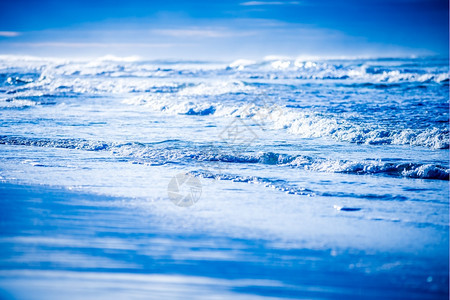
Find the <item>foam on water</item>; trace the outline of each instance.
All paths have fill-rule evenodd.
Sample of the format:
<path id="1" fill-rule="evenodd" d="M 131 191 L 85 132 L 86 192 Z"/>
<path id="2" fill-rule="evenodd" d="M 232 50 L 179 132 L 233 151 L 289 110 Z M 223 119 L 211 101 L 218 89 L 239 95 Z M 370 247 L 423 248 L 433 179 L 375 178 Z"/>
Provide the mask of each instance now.
<path id="1" fill-rule="evenodd" d="M 263 152 L 253 153 L 248 151 L 239 155 L 233 154 L 233 149 L 228 149 L 204 146 L 196 147 L 185 145 L 167 147 L 161 147 L 161 143 L 147 145 L 139 143 L 111 143 L 99 141 L 91 141 L 79 139 L 44 139 L 0 136 L 0 144 L 33 146 L 38 147 L 49 147 L 95 151 L 110 151 L 113 156 L 130 159 L 132 162 L 153 165 L 178 164 L 190 163 L 188 161 L 205 162 L 219 162 L 223 164 L 229 163 L 274 165 L 282 167 L 289 167 L 321 172 L 358 174 L 362 175 L 373 174 L 381 174 L 389 176 L 400 176 L 414 178 L 449 180 L 450 169 L 444 166 L 411 162 L 385 162 L 378 160 L 351 161 L 347 160 L 337 160 L 301 155 L 293 155 L 269 152 Z M 224 166 L 212 165 L 211 168 L 228 168 Z"/>
<path id="2" fill-rule="evenodd" d="M 25 99 L 0 99 L 0 108 L 24 108 L 32 106 L 37 105 L 37 103 L 33 101 Z"/>
<path id="3" fill-rule="evenodd" d="M 263 61 L 237 60 L 229 64 L 222 63 L 189 62 L 177 61 L 172 62 L 156 61 L 142 61 L 137 57 L 128 57 L 122 58 L 109 56 L 90 61 L 76 61 L 14 56 L 0 56 L 0 70 L 5 71 L 16 69 L 40 72 L 44 76 L 68 76 L 72 75 L 83 76 L 128 77 L 167 77 L 177 75 L 192 77 L 218 75 L 216 74 L 249 77 L 256 77 L 276 79 L 286 78 L 303 79 L 348 80 L 370 82 L 385 82 L 389 83 L 400 82 L 446 82 L 449 78 L 448 71 L 445 66 L 445 61 L 425 59 L 383 60 L 366 59 L 352 60 L 338 60 L 310 61 L 302 59 L 271 59 Z M 423 66 L 421 64 L 429 63 L 431 60 L 432 64 Z"/>
<path id="4" fill-rule="evenodd" d="M 341 141 L 368 144 L 383 144 L 406 145 L 423 146 L 435 149 L 447 149 L 449 145 L 449 132 L 447 127 L 441 129 L 434 127 L 422 129 L 399 129 L 379 126 L 378 124 L 356 124 L 345 120 L 345 114 L 339 115 L 317 113 L 310 111 L 300 111 L 280 106 L 259 106 L 254 104 L 228 105 L 221 103 L 213 103 L 180 97 L 176 100 L 171 97 L 156 95 L 149 96 L 145 95 L 123 100 L 124 104 L 140 105 L 152 110 L 172 114 L 211 115 L 222 117 L 232 117 L 249 118 L 257 122 L 271 123 L 272 128 L 285 129 L 289 132 L 302 137 L 329 137 Z M 225 91 L 218 88 L 213 92 L 217 95 L 228 93 L 229 89 Z M 243 93 L 250 89 L 239 89 Z M 260 116 L 264 116 L 263 121 Z"/>

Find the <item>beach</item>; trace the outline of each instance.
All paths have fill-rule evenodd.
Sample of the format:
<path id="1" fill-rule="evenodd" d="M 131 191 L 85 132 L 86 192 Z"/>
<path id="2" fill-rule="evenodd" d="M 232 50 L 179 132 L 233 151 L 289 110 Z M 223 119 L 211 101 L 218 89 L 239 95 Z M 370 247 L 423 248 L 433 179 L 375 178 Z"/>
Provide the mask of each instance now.
<path id="1" fill-rule="evenodd" d="M 445 257 L 448 246 L 440 240 L 438 230 L 431 231 L 427 228 L 415 229 L 422 237 L 407 249 L 398 249 L 399 243 L 387 251 L 387 247 L 346 247 L 344 242 L 329 248 L 303 247 L 301 231 L 295 239 L 281 239 L 275 235 L 239 236 L 223 232 L 211 232 L 211 225 L 200 229 L 191 223 L 174 228 L 167 216 L 175 214 L 180 220 L 197 218 L 204 213 L 204 209 L 173 211 L 168 206 L 165 215 L 155 214 L 154 206 L 165 206 L 164 203 L 136 204 L 131 200 L 92 195 L 39 186 L 23 186 L 1 184 L 2 212 L 2 255 L 0 281 L 2 299 L 58 299 L 62 295 L 69 299 L 108 299 L 142 299 L 166 297 L 177 299 L 188 297 L 199 299 L 227 299 L 231 297 L 241 299 L 312 297 L 310 298 L 385 298 L 436 299 L 445 295 L 448 263 L 439 258 Z M 374 244 L 381 234 L 388 235 L 399 228 L 405 233 L 412 233 L 412 229 L 393 222 L 387 229 L 371 232 Z M 351 236 L 340 236 L 341 240 L 360 239 L 364 232 L 359 230 L 360 234 L 349 233 Z M 427 234 L 427 244 L 423 243 L 423 234 Z"/>

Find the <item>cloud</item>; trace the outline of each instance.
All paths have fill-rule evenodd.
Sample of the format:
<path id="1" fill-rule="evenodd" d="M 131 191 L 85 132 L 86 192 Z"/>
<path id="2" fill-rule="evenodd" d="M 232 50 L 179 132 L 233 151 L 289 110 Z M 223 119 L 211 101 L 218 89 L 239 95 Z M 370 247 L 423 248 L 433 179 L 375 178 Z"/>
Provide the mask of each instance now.
<path id="1" fill-rule="evenodd" d="M 241 31 L 235 32 L 237 31 L 231 31 L 227 28 L 213 29 L 202 29 L 193 28 L 189 29 L 158 29 L 152 30 L 152 32 L 161 35 L 180 38 L 185 37 L 215 38 L 232 37 L 241 36 L 245 36 L 252 35 L 252 32 Z"/>
<path id="2" fill-rule="evenodd" d="M 21 33 L 13 31 L 0 31 L 0 37 L 15 37 L 21 35 Z"/>
<path id="3" fill-rule="evenodd" d="M 18 43 L 9 43 L 9 45 L 23 46 L 34 47 L 57 47 L 80 48 L 90 48 L 94 47 L 109 48 L 116 48 L 120 47 L 125 48 L 144 47 L 149 48 L 165 48 L 178 46 L 182 46 L 182 44 L 166 43 L 125 43 L 127 42 L 119 43 L 107 43 L 85 42 L 20 42 Z"/>
<path id="4" fill-rule="evenodd" d="M 173 20 L 168 21 L 128 23 L 118 22 L 78 27 L 26 32 L 19 40 L 12 38 L 0 38 L 0 54 L 17 53 L 39 55 L 53 55 L 65 57 L 103 56 L 109 54 L 120 56 L 138 55 L 147 59 L 160 59 L 171 58 L 176 59 L 225 60 L 243 58 L 256 60 L 271 54 L 293 57 L 300 55 L 333 56 L 373 55 L 391 53 L 416 53 L 409 49 L 398 48 L 394 45 L 377 44 L 363 37 L 349 35 L 343 31 L 305 24 L 264 18 L 236 18 L 199 20 L 195 23 L 190 19 Z M 266 6 L 262 8 L 269 8 L 274 6 Z"/>
<path id="5" fill-rule="evenodd" d="M 297 1 L 290 1 L 286 2 L 278 1 L 249 1 L 247 2 L 243 2 L 239 4 L 242 6 L 254 6 L 273 5 L 298 5 L 301 3 Z"/>
<path id="6" fill-rule="evenodd" d="M 158 34 L 171 36 L 174 37 L 221 37 L 226 36 L 226 34 L 220 31 L 215 30 L 195 29 L 156 29 L 158 30 L 153 30 L 153 32 Z"/>

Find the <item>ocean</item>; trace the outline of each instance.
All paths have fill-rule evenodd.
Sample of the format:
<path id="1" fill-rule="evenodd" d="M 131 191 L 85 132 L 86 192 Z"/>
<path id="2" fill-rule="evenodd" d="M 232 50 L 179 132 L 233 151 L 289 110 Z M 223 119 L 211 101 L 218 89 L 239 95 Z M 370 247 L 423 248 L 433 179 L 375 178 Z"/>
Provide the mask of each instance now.
<path id="1" fill-rule="evenodd" d="M 299 58 L 267 57 L 262 60 L 211 61 L 143 60 L 136 57 L 107 56 L 96 59 L 77 60 L 0 55 L 0 196 L 2 207 L 0 226 L 0 297 L 7 299 L 58 299 L 64 293 L 66 299 L 111 299 L 187 298 L 210 299 L 286 299 L 305 298 L 448 299 L 449 286 L 449 59 L 436 57 L 391 58 Z"/>

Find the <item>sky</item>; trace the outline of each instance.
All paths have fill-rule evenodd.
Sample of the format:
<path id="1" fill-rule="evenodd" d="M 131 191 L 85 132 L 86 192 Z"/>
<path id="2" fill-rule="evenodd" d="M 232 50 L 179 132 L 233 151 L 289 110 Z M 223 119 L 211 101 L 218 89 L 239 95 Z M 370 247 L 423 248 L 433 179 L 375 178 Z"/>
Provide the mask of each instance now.
<path id="1" fill-rule="evenodd" d="M 12 1 L 0 1 L 0 54 L 47 56 L 83 58 L 108 55 L 125 56 L 137 56 L 150 59 L 225 60 L 242 58 L 257 59 L 271 55 L 294 57 L 368 57 L 380 56 L 389 57 L 420 55 L 438 55 L 448 57 L 449 46 L 449 9 L 447 0 L 340 0 L 258 1 L 206 1 L 202 0 L 180 1 L 167 0 L 159 1 L 129 0 L 125 1 L 87 0 L 72 1 L 50 0 L 29 1 L 16 0 Z"/>

